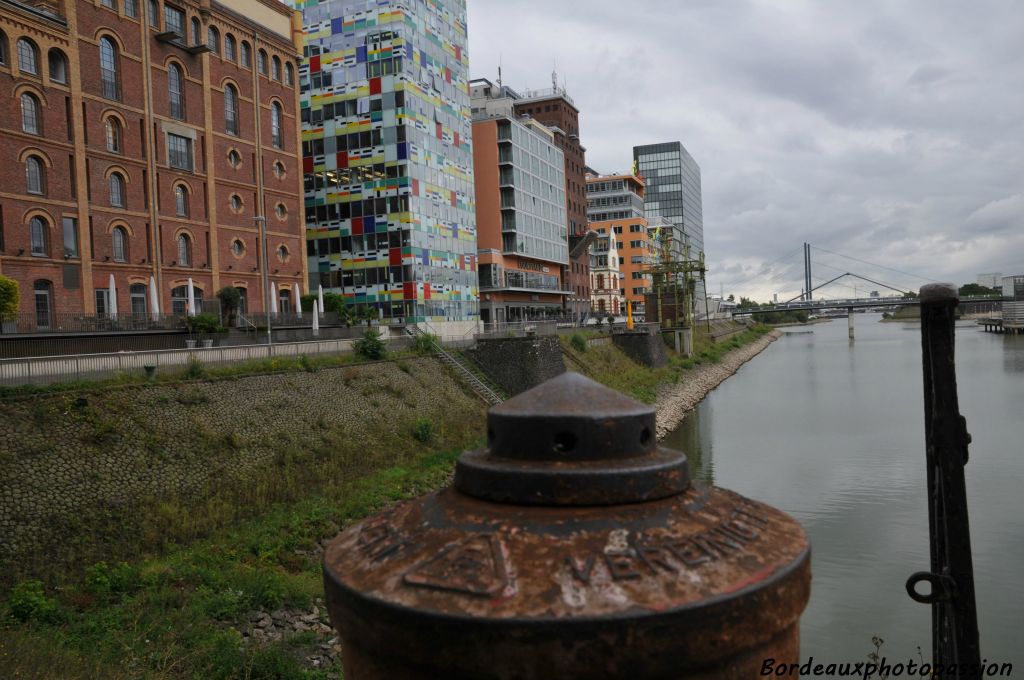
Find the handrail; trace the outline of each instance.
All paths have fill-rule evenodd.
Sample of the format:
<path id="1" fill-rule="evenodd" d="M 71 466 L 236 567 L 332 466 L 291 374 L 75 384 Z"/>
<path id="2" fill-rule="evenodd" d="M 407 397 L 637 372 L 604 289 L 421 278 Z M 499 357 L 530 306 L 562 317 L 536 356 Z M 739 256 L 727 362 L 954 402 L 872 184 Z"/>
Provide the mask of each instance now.
<path id="1" fill-rule="evenodd" d="M 443 349 L 440 344 L 432 339 L 428 340 L 431 349 L 440 359 L 443 363 L 456 369 L 482 399 L 491 406 L 502 403 L 503 399 L 496 391 L 492 389 L 456 358 Z M 422 329 L 415 325 L 405 326 L 405 332 L 410 336 L 416 338 L 426 337 Z"/>

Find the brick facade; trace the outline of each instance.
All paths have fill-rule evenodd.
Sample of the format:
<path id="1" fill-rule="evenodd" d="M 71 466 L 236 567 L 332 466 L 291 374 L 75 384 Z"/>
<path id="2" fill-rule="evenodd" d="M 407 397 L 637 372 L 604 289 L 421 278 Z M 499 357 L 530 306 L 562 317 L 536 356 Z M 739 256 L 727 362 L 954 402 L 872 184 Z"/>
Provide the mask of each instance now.
<path id="1" fill-rule="evenodd" d="M 156 280 L 162 313 L 172 312 L 171 291 L 191 278 L 208 299 L 226 284 L 246 288 L 249 311 L 263 310 L 257 214 L 267 216 L 270 279 L 281 289 L 292 290 L 306 279 L 305 240 L 297 118 L 300 35 L 297 14 L 275 0 L 155 0 L 0 0 L 0 97 L 9 102 L 0 109 L 0 272 L 20 282 L 22 315 L 36 314 L 36 284 L 49 286 L 50 322 L 59 326 L 61 314 L 96 314 L 98 290 L 107 290 L 110 274 L 114 275 L 120 315 L 132 311 L 131 286 Z M 191 148 L 191 168 L 172 167 L 171 138 Z M 224 95 L 230 86 L 236 94 L 237 133 L 228 129 Z M 25 124 L 22 95 L 34 97 L 39 104 L 39 125 Z M 30 157 L 44 166 L 41 192 L 30 191 Z M 32 246 L 32 218 L 43 220 L 45 240 Z M 36 50 L 36 74 L 20 56 L 27 45 Z M 184 37 L 173 33 L 174 9 L 183 13 Z M 280 110 L 280 135 L 272 140 L 272 107 Z M 180 259 L 178 237 L 189 238 L 188 262 Z M 111 78 L 106 58 L 112 45 L 115 71 Z M 172 107 L 171 81 L 181 84 Z M 249 52 L 249 65 L 242 64 L 243 49 Z M 148 290 L 143 305 L 151 313 Z M 108 129 L 120 130 L 111 140 Z"/>

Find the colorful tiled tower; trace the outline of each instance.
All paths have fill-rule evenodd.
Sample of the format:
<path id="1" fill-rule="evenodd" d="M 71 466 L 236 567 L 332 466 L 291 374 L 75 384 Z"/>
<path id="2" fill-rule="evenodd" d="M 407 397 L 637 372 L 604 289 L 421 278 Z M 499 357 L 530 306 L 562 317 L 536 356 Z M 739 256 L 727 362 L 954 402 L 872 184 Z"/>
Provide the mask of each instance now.
<path id="1" fill-rule="evenodd" d="M 320 284 L 358 306 L 373 306 L 385 322 L 445 324 L 445 332 L 458 332 L 458 326 L 470 326 L 478 321 L 477 236 L 475 219 L 465 0 L 297 0 L 295 6 L 304 12 L 305 58 L 301 72 L 301 108 L 307 235 L 311 290 Z"/>

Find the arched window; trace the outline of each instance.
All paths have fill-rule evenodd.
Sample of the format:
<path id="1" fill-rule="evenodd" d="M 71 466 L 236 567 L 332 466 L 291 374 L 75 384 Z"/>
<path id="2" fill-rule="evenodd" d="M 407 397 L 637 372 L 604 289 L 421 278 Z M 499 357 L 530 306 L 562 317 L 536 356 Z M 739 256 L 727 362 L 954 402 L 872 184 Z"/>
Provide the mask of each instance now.
<path id="1" fill-rule="evenodd" d="M 279 291 L 279 312 L 286 315 L 292 311 L 291 291 L 282 287 Z"/>
<path id="2" fill-rule="evenodd" d="M 62 84 L 67 84 L 68 80 L 68 70 L 66 56 L 59 50 L 55 48 L 50 50 L 48 54 L 49 68 L 49 77 L 52 82 Z"/>
<path id="3" fill-rule="evenodd" d="M 47 257 L 49 254 L 49 244 L 47 223 L 39 216 L 30 219 L 30 229 L 31 255 L 39 257 Z"/>
<path id="4" fill-rule="evenodd" d="M 44 193 L 44 166 L 42 161 L 36 156 L 29 156 L 26 160 L 26 187 L 27 193 L 36 194 L 40 195 Z"/>
<path id="5" fill-rule="evenodd" d="M 115 172 L 111 174 L 108 180 L 110 199 L 110 206 L 124 208 L 125 206 L 125 182 L 124 177 L 120 174 Z"/>
<path id="6" fill-rule="evenodd" d="M 207 33 L 207 46 L 214 54 L 219 54 L 220 50 L 220 37 L 218 29 L 213 26 L 209 26 Z"/>
<path id="7" fill-rule="evenodd" d="M 19 70 L 23 73 L 38 75 L 38 50 L 33 42 L 25 38 L 20 38 L 17 43 Z"/>
<path id="8" fill-rule="evenodd" d="M 52 286 L 49 281 L 39 280 L 34 283 L 34 292 L 37 329 L 43 330 L 52 328 Z"/>
<path id="9" fill-rule="evenodd" d="M 106 142 L 107 151 L 114 153 L 120 153 L 123 151 L 122 142 L 122 130 L 120 121 L 111 116 L 105 120 Z"/>
<path id="10" fill-rule="evenodd" d="M 177 315 L 183 315 L 187 313 L 188 286 L 182 285 L 172 289 L 171 294 L 172 310 L 172 314 Z M 201 314 L 203 307 L 203 290 L 193 283 L 193 297 L 195 304 L 196 312 Z"/>
<path id="11" fill-rule="evenodd" d="M 4 65 L 8 65 L 8 39 L 6 35 L 3 31 L 0 31 L 0 64 Z"/>
<path id="12" fill-rule="evenodd" d="M 178 261 L 178 266 L 190 266 L 192 258 L 192 249 L 191 240 L 187 234 L 180 234 L 177 239 Z"/>
<path id="13" fill-rule="evenodd" d="M 229 33 L 225 35 L 224 42 L 224 58 L 231 61 L 235 61 L 237 57 L 236 40 L 232 34 Z"/>
<path id="14" fill-rule="evenodd" d="M 130 296 L 131 314 L 135 317 L 142 319 L 147 313 L 147 285 L 135 283 L 129 287 Z"/>
<path id="15" fill-rule="evenodd" d="M 176 64 L 171 64 L 168 70 L 168 84 L 170 116 L 183 121 L 185 117 L 184 76 L 181 68 Z"/>
<path id="16" fill-rule="evenodd" d="M 226 132 L 233 135 L 239 135 L 238 104 L 238 93 L 234 86 L 229 84 L 225 87 L 224 94 L 224 106 L 225 124 Z"/>
<path id="17" fill-rule="evenodd" d="M 263 75 L 267 75 L 268 69 L 268 56 L 266 52 L 262 49 L 258 50 L 257 63 L 259 73 Z"/>
<path id="18" fill-rule="evenodd" d="M 38 135 L 42 133 L 41 127 L 40 110 L 40 105 L 38 99 L 33 95 L 29 93 L 22 93 L 21 98 L 22 128 L 24 132 Z"/>
<path id="19" fill-rule="evenodd" d="M 282 109 L 280 103 L 273 102 L 271 106 L 271 140 L 274 147 L 279 149 L 283 148 L 282 123 Z"/>
<path id="20" fill-rule="evenodd" d="M 175 214 L 180 217 L 189 217 L 189 193 L 187 188 L 183 185 L 180 184 L 175 187 Z"/>
<path id="21" fill-rule="evenodd" d="M 281 81 L 282 79 L 282 66 L 281 61 L 278 56 L 274 55 L 272 59 L 272 69 L 271 73 L 274 80 Z"/>
<path id="22" fill-rule="evenodd" d="M 249 43 L 243 40 L 240 45 L 240 60 L 242 67 L 251 68 L 251 49 Z"/>
<path id="23" fill-rule="evenodd" d="M 113 260 L 116 262 L 128 262 L 128 241 L 127 234 L 124 228 L 120 227 L 115 227 L 112 232 L 112 246 Z"/>
<path id="24" fill-rule="evenodd" d="M 285 65 L 285 84 L 291 87 L 294 83 L 294 69 L 291 63 L 287 62 Z"/>
<path id="25" fill-rule="evenodd" d="M 108 36 L 100 39 L 100 68 L 102 95 L 109 99 L 119 99 L 119 80 L 118 51 L 114 42 Z"/>
<path id="26" fill-rule="evenodd" d="M 202 45 L 202 39 L 201 24 L 199 18 L 193 17 L 191 21 L 192 37 L 192 45 Z"/>
<path id="27" fill-rule="evenodd" d="M 102 0 L 101 5 L 113 10 L 116 12 L 118 9 L 117 4 L 117 0 Z"/>

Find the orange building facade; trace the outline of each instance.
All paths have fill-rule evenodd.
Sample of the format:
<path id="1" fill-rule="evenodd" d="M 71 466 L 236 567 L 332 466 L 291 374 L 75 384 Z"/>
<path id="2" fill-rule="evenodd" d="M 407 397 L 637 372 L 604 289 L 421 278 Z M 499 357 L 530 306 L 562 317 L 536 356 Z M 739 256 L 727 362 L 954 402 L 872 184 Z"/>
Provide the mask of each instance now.
<path id="1" fill-rule="evenodd" d="M 645 295 L 651 291 L 651 276 L 648 269 L 654 255 L 649 222 L 644 216 L 644 179 L 638 176 L 630 175 L 587 176 L 587 192 L 589 227 L 600 235 L 614 239 L 614 248 L 619 270 L 618 297 L 605 292 L 607 309 L 613 314 L 625 315 L 626 309 L 613 310 L 612 306 L 618 298 L 629 301 L 635 318 L 642 321 L 645 313 Z M 596 289 L 593 293 L 595 300 L 601 295 Z"/>
<path id="2" fill-rule="evenodd" d="M 268 275 L 277 292 L 279 310 L 293 308 L 306 274 L 299 131 L 297 123 L 301 22 L 298 14 L 276 0 L 7 0 L 0 4 L 0 95 L 7 102 L 0 110 L 0 274 L 17 280 L 21 294 L 17 326 L 24 331 L 56 330 L 83 317 L 111 315 L 141 317 L 184 313 L 187 282 L 192 279 L 195 297 L 209 301 L 226 285 L 241 289 L 245 311 L 263 311 L 263 249 L 257 218 L 266 222 Z"/>
<path id="3" fill-rule="evenodd" d="M 477 215 L 481 320 L 486 323 L 512 323 L 564 317 L 566 300 L 570 292 L 564 279 L 569 261 L 566 229 L 564 159 L 549 129 L 530 119 L 517 119 L 498 113 L 479 115 L 473 125 L 474 147 L 474 174 Z"/>

